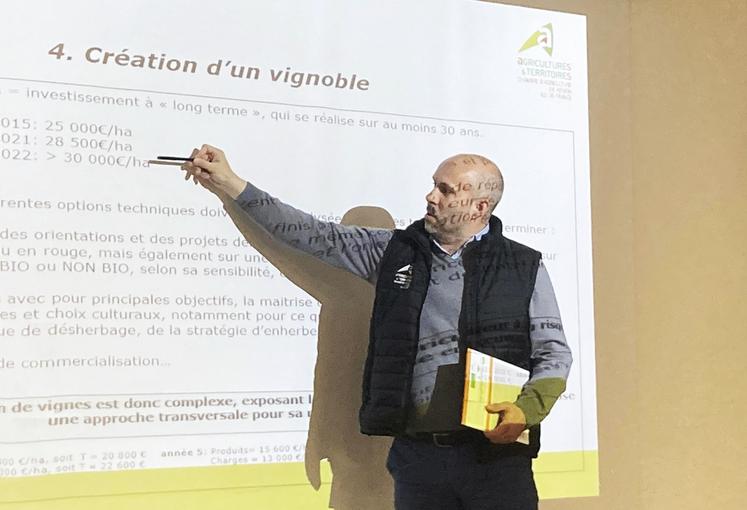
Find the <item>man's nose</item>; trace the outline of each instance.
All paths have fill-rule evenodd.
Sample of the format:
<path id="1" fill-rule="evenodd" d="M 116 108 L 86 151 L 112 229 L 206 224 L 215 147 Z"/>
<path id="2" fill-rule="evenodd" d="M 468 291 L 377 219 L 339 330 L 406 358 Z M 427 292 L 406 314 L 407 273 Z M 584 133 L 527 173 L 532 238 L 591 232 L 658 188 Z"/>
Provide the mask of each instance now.
<path id="1" fill-rule="evenodd" d="M 426 201 L 431 204 L 436 204 L 436 196 L 435 189 L 434 187 L 425 197 Z"/>

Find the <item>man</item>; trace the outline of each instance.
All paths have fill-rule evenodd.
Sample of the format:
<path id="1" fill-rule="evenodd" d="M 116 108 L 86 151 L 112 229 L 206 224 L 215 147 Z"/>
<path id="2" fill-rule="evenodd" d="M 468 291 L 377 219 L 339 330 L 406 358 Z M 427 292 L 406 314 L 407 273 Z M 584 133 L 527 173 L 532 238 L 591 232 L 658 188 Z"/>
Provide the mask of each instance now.
<path id="1" fill-rule="evenodd" d="M 400 510 L 425 509 L 536 509 L 537 496 L 530 464 L 539 449 L 539 424 L 564 390 L 571 361 L 552 287 L 539 252 L 503 237 L 501 220 L 491 215 L 503 193 L 503 177 L 495 164 L 483 156 L 463 154 L 446 159 L 433 174 L 433 188 L 426 196 L 426 215 L 404 230 L 369 229 L 322 222 L 275 199 L 236 175 L 220 150 L 205 144 L 184 167 L 190 177 L 226 200 L 232 200 L 275 238 L 376 284 L 376 297 L 372 314 L 369 352 L 364 374 L 362 406 L 359 417 L 362 433 L 395 437 L 386 464 L 395 481 L 395 507 Z M 516 401 L 490 404 L 487 411 L 501 415 L 495 429 L 483 433 L 460 425 L 464 372 L 464 353 L 468 346 L 529 370 L 531 376 Z M 303 225 L 303 236 L 279 225 Z M 516 442 L 524 429 L 529 429 L 529 444 Z"/>

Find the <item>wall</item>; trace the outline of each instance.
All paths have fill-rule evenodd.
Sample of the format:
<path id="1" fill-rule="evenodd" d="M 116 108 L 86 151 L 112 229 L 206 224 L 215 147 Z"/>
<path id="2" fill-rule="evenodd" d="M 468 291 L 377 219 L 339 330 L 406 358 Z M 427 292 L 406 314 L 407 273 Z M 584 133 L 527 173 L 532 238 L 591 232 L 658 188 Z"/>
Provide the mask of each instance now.
<path id="1" fill-rule="evenodd" d="M 747 336 L 742 308 L 747 294 L 747 206 L 747 72 L 744 33 L 747 28 L 747 2 L 741 0 L 695 1 L 632 1 L 633 176 L 634 200 L 635 329 L 640 380 L 637 410 L 642 433 L 636 449 L 641 459 L 641 508 L 720 509 L 744 508 L 747 493 L 744 378 Z"/>
<path id="2" fill-rule="evenodd" d="M 506 2 L 585 14 L 588 22 L 592 193 L 600 445 L 600 497 L 543 502 L 542 509 L 743 509 L 747 482 L 743 369 L 747 355 L 745 327 L 741 309 L 747 292 L 747 207 L 747 96 L 747 51 L 742 39 L 747 26 L 747 3 L 743 0 L 635 0 Z"/>

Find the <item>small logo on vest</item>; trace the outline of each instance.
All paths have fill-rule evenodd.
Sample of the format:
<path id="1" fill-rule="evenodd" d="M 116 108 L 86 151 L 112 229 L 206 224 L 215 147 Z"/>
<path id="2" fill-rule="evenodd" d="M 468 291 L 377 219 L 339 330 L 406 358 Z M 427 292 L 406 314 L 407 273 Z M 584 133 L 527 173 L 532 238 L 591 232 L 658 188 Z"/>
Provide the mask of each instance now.
<path id="1" fill-rule="evenodd" d="M 396 271 L 393 283 L 403 289 L 408 289 L 412 281 L 412 266 L 413 265 L 409 264 L 405 266 Z"/>

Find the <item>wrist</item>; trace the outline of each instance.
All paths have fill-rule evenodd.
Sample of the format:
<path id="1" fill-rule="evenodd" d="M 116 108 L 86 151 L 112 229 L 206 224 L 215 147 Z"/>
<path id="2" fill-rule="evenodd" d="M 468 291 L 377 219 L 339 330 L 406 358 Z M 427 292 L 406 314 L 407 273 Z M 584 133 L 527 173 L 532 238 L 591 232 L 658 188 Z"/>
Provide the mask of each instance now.
<path id="1" fill-rule="evenodd" d="M 521 412 L 524 420 L 525 428 L 529 428 L 539 423 L 539 419 L 535 409 L 533 409 L 531 404 L 518 398 L 514 403 Z"/>
<path id="2" fill-rule="evenodd" d="M 242 192 L 246 188 L 247 182 L 235 175 L 225 184 L 225 185 L 221 187 L 223 192 L 228 195 L 231 199 L 235 200 Z"/>

